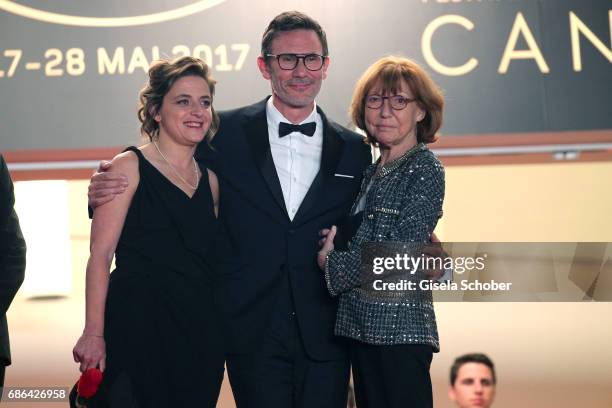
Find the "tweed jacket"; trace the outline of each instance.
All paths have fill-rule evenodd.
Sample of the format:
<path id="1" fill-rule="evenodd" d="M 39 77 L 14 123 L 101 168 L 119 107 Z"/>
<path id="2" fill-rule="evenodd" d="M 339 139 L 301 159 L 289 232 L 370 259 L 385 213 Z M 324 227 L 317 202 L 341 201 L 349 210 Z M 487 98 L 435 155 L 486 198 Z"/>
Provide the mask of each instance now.
<path id="1" fill-rule="evenodd" d="M 354 211 L 362 196 L 366 194 L 363 220 L 350 242 L 347 251 L 333 250 L 328 254 L 325 267 L 325 279 L 331 296 L 340 295 L 334 334 L 359 340 L 366 343 L 378 345 L 409 344 L 420 344 L 431 345 L 435 352 L 439 351 L 439 341 L 431 293 L 426 300 L 414 303 L 402 298 L 391 300 L 361 288 L 360 269 L 362 243 L 383 241 L 427 243 L 441 215 L 444 195 L 444 170 L 442 165 L 423 143 L 419 143 L 399 158 L 387 164 L 376 175 L 377 161 L 365 170 L 360 192 L 353 206 Z"/>

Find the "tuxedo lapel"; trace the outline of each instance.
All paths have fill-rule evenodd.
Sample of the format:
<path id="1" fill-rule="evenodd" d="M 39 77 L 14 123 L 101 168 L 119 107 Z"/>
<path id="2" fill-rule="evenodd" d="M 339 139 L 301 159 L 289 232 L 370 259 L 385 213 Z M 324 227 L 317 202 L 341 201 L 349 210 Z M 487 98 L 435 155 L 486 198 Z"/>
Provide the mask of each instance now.
<path id="1" fill-rule="evenodd" d="M 320 169 L 312 183 L 294 218 L 293 223 L 299 222 L 308 215 L 309 211 L 317 201 L 321 199 L 321 192 L 326 182 L 333 177 L 343 149 L 344 141 L 328 122 L 326 117 L 322 110 L 317 105 L 317 110 L 322 119 L 323 127 L 323 140 Z"/>
<path id="2" fill-rule="evenodd" d="M 288 217 L 282 190 L 271 152 L 269 140 L 266 112 L 265 108 L 266 100 L 261 103 L 257 104 L 255 108 L 246 119 L 243 126 L 245 134 L 256 164 L 272 196 L 285 216 Z"/>

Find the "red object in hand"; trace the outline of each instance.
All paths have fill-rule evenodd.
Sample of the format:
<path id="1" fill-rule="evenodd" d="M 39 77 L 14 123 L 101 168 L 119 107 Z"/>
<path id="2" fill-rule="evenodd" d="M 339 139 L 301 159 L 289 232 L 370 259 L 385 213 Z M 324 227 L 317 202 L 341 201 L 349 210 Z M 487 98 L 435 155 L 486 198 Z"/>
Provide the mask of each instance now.
<path id="1" fill-rule="evenodd" d="M 78 395 L 85 398 L 89 398 L 95 395 L 102 380 L 103 376 L 102 372 L 97 368 L 90 368 L 83 373 L 80 378 L 78 384 L 77 389 Z"/>

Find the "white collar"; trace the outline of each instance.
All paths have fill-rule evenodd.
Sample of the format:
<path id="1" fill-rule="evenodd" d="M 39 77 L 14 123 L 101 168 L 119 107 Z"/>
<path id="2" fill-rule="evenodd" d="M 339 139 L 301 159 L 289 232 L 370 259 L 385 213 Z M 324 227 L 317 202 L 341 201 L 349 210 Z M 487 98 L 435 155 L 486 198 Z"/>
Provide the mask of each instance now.
<path id="1" fill-rule="evenodd" d="M 274 128 L 278 129 L 279 123 L 281 122 L 292 123 L 274 106 L 273 101 L 274 96 L 271 96 L 268 100 L 266 106 L 266 113 L 268 125 Z M 313 111 L 302 121 L 297 124 L 301 124 L 311 122 L 316 122 L 318 117 L 316 102 L 315 102 L 313 107 Z"/>

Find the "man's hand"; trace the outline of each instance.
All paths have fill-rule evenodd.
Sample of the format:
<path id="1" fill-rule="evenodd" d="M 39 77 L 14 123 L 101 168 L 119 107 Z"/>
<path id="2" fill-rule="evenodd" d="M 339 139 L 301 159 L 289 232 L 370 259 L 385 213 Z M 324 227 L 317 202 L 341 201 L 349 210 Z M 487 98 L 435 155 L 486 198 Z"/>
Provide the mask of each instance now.
<path id="1" fill-rule="evenodd" d="M 92 175 L 88 189 L 88 205 L 94 209 L 114 199 L 115 195 L 123 193 L 126 189 L 128 185 L 128 178 L 123 174 L 110 171 L 106 171 L 110 168 L 111 162 L 107 161 L 101 161 L 97 171 Z"/>
<path id="2" fill-rule="evenodd" d="M 436 262 L 432 262 L 436 268 L 426 270 L 426 277 L 431 280 L 436 281 L 443 276 L 446 271 L 444 268 L 444 259 L 449 256 L 443 249 L 440 241 L 435 234 L 432 233 L 431 238 L 431 242 L 422 248 L 422 253 L 428 258 L 441 258 Z M 428 264 L 432 264 L 429 261 Z"/>
<path id="3" fill-rule="evenodd" d="M 318 254 L 317 261 L 319 266 L 323 271 L 325 268 L 326 258 L 329 252 L 334 249 L 334 238 L 336 234 L 337 230 L 337 226 L 332 226 L 331 229 L 324 229 L 319 232 L 319 235 L 323 237 L 319 242 L 321 248 Z"/>

